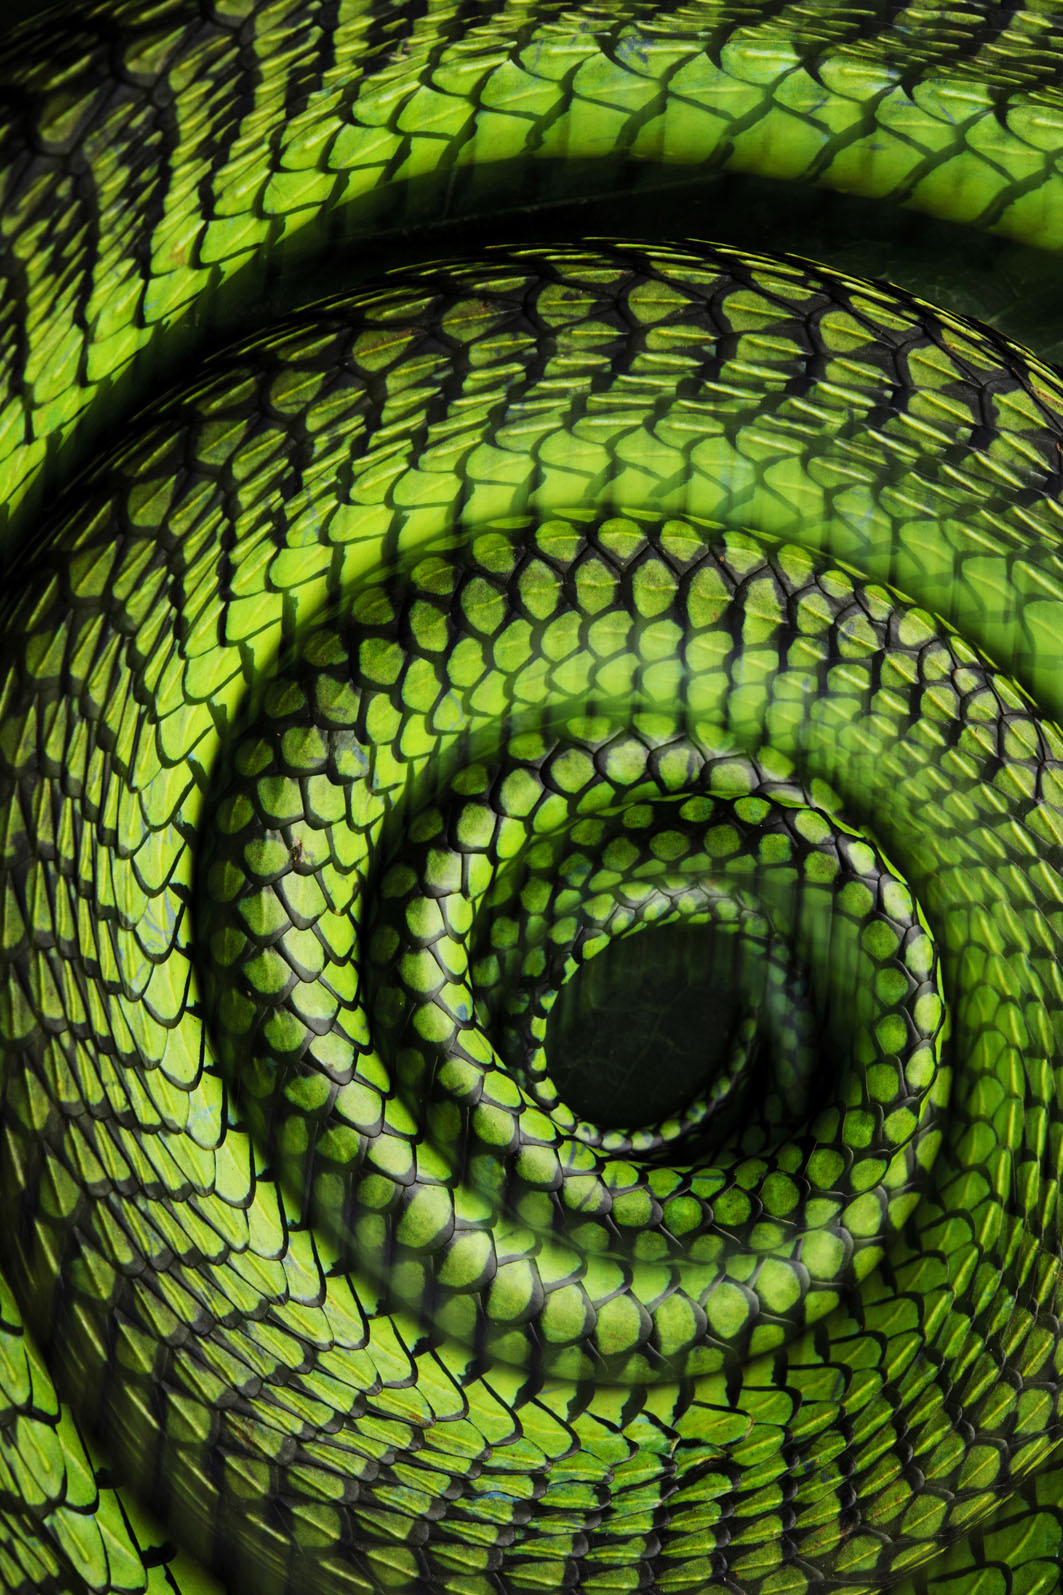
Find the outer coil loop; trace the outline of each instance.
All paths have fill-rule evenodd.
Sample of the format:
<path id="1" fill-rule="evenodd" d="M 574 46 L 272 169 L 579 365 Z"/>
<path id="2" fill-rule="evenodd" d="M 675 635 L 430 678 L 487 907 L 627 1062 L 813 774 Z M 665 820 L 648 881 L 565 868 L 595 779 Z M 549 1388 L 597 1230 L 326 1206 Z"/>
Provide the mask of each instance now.
<path id="1" fill-rule="evenodd" d="M 102 1437 L 193 1554 L 225 1579 L 332 1592 L 390 1566 L 440 1592 L 472 1546 L 487 1544 L 481 1572 L 519 1589 L 555 1550 L 573 1579 L 617 1565 L 637 1509 L 692 1581 L 704 1574 L 685 1537 L 711 1511 L 720 1576 L 752 1590 L 894 1581 L 994 1513 L 1058 1443 L 1058 1162 L 1048 1127 L 1063 1001 L 1056 916 L 1016 914 L 1015 900 L 1054 901 L 1063 809 L 1057 683 L 1039 637 L 1061 601 L 1056 501 L 1039 497 L 1061 431 L 1059 382 L 1041 367 L 1001 376 L 991 339 L 862 284 L 784 263 L 620 248 L 499 256 L 500 284 L 479 267 L 445 267 L 313 313 L 211 368 L 106 463 L 80 508 L 50 528 L 8 613 L 0 735 L 10 832 L 4 917 L 4 1192 L 21 1221 L 0 1243 L 14 1291 L 85 1434 Z M 796 1128 L 768 1116 L 748 1135 L 737 1107 L 719 1146 L 708 1114 L 617 1143 L 549 1101 L 549 1075 L 507 1051 L 515 1022 L 549 1049 L 543 989 L 648 886 L 652 913 L 688 912 L 735 915 L 756 1001 L 780 968 L 840 1062 L 835 1090 L 815 1086 Z M 584 866 L 605 872 L 578 918 L 565 894 Z M 921 451 L 926 402 L 947 439 L 940 456 Z M 1019 564 L 1042 597 L 1022 603 L 1001 575 Z M 897 1483 L 914 1455 L 934 1512 Z M 801 1036 L 774 1098 L 805 1078 Z M 921 357 L 936 374 L 932 402 L 909 376 Z M 845 330 L 846 362 L 823 363 L 824 340 Z M 498 940 L 517 897 L 528 917 Z M 773 1052 L 787 1026 L 763 1021 Z"/>

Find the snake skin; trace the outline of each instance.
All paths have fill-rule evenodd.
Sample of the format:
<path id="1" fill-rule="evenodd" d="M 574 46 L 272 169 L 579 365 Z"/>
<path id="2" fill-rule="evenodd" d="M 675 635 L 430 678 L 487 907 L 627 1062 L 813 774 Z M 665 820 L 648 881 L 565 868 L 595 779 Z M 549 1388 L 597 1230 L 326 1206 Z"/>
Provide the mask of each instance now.
<path id="1" fill-rule="evenodd" d="M 669 180 L 721 195 L 831 193 L 923 213 L 968 252 L 1063 250 L 1063 9 L 969 5 L 507 0 L 126 0 L 64 7 L 11 34 L 0 56 L 0 825 L 0 1192 L 0 1588 L 22 1594 L 571 1595 L 1051 1595 L 1063 1568 L 1063 1098 L 1063 378 L 1005 333 L 826 264 L 642 235 Z M 466 250 L 459 235 L 517 200 L 538 224 L 613 190 L 638 237 Z M 667 1022 L 695 1012 L 703 1077 L 678 1097 L 637 992 L 650 966 Z M 630 1079 L 593 1073 L 609 1023 L 646 1035 Z"/>

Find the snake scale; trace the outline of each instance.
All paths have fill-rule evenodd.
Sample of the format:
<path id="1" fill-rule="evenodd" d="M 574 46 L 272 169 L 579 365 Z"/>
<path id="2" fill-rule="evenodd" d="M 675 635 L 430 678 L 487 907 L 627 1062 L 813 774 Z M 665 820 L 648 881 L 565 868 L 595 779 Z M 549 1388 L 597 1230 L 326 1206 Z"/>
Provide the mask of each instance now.
<path id="1" fill-rule="evenodd" d="M 1063 250 L 1063 10 L 869 0 L 122 0 L 66 5 L 11 33 L 0 56 L 0 472 L 5 570 L 0 676 L 0 1190 L 0 1585 L 5 1591 L 414 1595 L 805 1595 L 1035 1595 L 1063 1578 L 1063 1095 L 1063 378 L 1003 331 L 844 269 L 735 244 L 746 195 L 849 194 L 867 217 L 920 213 L 973 262 Z M 517 205 L 557 236 L 472 249 L 463 236 Z M 718 210 L 695 229 L 652 221 L 679 179 Z M 668 1075 L 669 1034 L 686 1017 L 697 1078 Z M 581 204 L 615 195 L 608 239 L 578 225 Z"/>

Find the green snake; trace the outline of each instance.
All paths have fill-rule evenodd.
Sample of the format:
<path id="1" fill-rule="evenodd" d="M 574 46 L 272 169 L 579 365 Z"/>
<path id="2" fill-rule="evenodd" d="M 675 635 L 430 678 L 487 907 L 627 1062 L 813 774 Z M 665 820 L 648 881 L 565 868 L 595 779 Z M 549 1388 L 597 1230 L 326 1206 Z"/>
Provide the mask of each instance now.
<path id="1" fill-rule="evenodd" d="M 2 490 L 0 1169 L 0 1588 L 11 1591 L 418 1595 L 1054 1592 L 1062 1581 L 1063 1011 L 1063 388 L 1034 287 L 1013 293 L 1023 339 L 846 270 L 736 244 L 758 205 L 892 226 L 911 210 L 953 243 L 959 281 L 1021 259 L 1032 276 L 1063 249 L 1063 10 L 972 5 L 505 0 L 122 0 L 64 7 L 12 33 L 0 58 L 0 483 Z M 697 1075 L 667 1074 L 680 1023 Z M 504 244 L 472 246 L 524 205 Z"/>

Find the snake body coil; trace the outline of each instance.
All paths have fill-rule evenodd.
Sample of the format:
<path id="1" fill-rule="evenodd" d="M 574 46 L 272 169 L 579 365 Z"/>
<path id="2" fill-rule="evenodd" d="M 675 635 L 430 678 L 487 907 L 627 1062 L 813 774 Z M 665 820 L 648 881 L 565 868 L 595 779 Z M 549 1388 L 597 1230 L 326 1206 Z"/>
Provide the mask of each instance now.
<path id="1" fill-rule="evenodd" d="M 0 71 L 0 443 L 7 569 L 0 690 L 3 1275 L 0 1291 L 0 1586 L 9 1590 L 516 1593 L 1054 1592 L 1061 1581 L 1063 1392 L 1060 1061 L 1063 1057 L 1063 380 L 1003 334 L 837 270 L 715 246 L 623 242 L 512 248 L 412 267 L 307 306 L 301 282 L 323 250 L 340 288 L 379 227 L 474 214 L 506 193 L 639 185 L 650 169 L 747 173 L 889 200 L 1050 251 L 1063 247 L 1063 17 L 1053 9 L 729 5 L 140 0 L 77 9 L 14 38 Z M 596 1095 L 585 995 L 609 968 L 620 1007 L 641 966 L 668 988 L 670 962 L 703 980 L 702 1075 L 677 1094 L 652 1046 L 629 1094 Z M 248 336 L 216 350 L 229 318 Z"/>

